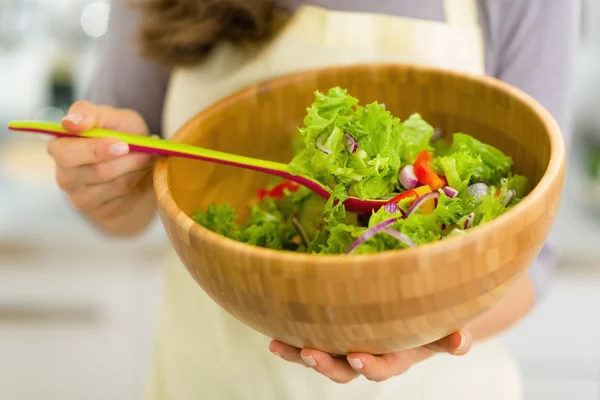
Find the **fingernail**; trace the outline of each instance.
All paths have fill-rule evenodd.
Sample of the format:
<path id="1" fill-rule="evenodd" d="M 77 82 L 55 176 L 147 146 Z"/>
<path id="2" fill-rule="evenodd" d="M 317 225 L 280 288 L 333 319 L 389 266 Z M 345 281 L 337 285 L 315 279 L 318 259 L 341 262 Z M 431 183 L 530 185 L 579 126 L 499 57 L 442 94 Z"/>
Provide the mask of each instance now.
<path id="1" fill-rule="evenodd" d="M 359 370 L 363 368 L 363 364 L 361 360 L 357 358 L 352 358 L 348 357 L 347 360 L 351 367 L 356 370 Z"/>
<path id="2" fill-rule="evenodd" d="M 309 356 L 301 355 L 301 356 L 305 363 L 311 367 L 316 367 L 317 365 L 317 363 L 315 359 L 311 356 Z"/>
<path id="3" fill-rule="evenodd" d="M 115 156 L 118 156 L 127 154 L 129 150 L 129 147 L 127 143 L 123 142 L 119 142 L 112 144 L 110 147 L 110 153 Z"/>
<path id="4" fill-rule="evenodd" d="M 281 354 L 275 351 L 273 351 L 272 354 L 276 356 L 281 358 L 282 357 Z"/>
<path id="5" fill-rule="evenodd" d="M 69 121 L 76 125 L 80 124 L 85 118 L 82 114 L 76 113 L 72 114 L 70 114 L 66 115 L 63 119 L 63 121 Z"/>
<path id="6" fill-rule="evenodd" d="M 461 333 L 460 334 L 461 340 L 459 346 L 457 347 L 457 351 L 461 351 L 465 346 L 467 342 L 467 338 L 465 334 Z"/>

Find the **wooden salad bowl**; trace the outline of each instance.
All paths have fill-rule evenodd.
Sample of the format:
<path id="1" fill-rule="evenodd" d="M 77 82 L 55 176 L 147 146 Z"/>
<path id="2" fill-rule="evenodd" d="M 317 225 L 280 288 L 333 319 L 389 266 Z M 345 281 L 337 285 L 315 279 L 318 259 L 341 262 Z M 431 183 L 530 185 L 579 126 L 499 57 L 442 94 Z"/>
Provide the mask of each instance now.
<path id="1" fill-rule="evenodd" d="M 527 177 L 533 189 L 524 200 L 495 220 L 471 230 L 466 234 L 416 248 L 365 255 L 312 255 L 266 249 L 233 241 L 200 226 L 190 217 L 195 210 L 204 210 L 211 202 L 231 204 L 244 219 L 249 203 L 255 200 L 257 189 L 267 184 L 271 178 L 261 173 L 186 159 L 166 158 L 159 160 L 155 169 L 154 180 L 160 216 L 171 242 L 183 264 L 202 289 L 225 310 L 251 328 L 267 336 L 294 346 L 315 348 L 335 354 L 362 352 L 379 354 L 404 350 L 434 341 L 462 327 L 494 305 L 535 260 L 547 238 L 560 202 L 565 170 L 565 148 L 559 127 L 547 110 L 522 91 L 494 79 L 427 67 L 404 65 L 360 65 L 314 70 L 281 77 L 249 87 L 221 101 L 195 116 L 175 135 L 173 140 L 238 154 L 284 162 L 292 159 L 291 139 L 302 122 L 315 90 L 325 91 L 334 86 L 345 88 L 364 105 L 374 101 L 383 102 L 394 115 L 404 119 L 416 111 L 431 124 L 442 128 L 445 134 L 464 132 L 499 148 L 515 160 L 514 171 Z"/>

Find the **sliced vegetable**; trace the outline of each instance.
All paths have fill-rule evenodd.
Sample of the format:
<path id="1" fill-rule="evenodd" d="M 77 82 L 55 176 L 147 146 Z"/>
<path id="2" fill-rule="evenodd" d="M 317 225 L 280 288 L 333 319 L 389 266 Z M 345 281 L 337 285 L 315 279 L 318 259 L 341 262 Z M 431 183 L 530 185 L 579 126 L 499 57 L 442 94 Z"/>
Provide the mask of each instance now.
<path id="1" fill-rule="evenodd" d="M 420 186 L 414 189 L 414 191 L 418 196 L 422 196 L 433 191 L 428 185 L 423 185 L 425 186 Z"/>
<path id="2" fill-rule="evenodd" d="M 506 181 L 506 185 L 508 189 L 514 189 L 516 193 L 516 198 L 521 199 L 525 194 L 528 181 L 526 177 L 521 175 L 513 175 L 511 174 Z"/>
<path id="3" fill-rule="evenodd" d="M 418 199 L 413 203 L 404 217 L 405 218 L 406 218 L 411 215 L 417 210 L 425 203 L 428 201 L 433 201 L 441 196 L 439 192 L 432 192 L 423 196 Z"/>
<path id="4" fill-rule="evenodd" d="M 453 198 L 457 196 L 459 192 L 456 190 L 448 186 L 447 186 L 443 188 L 443 190 L 447 197 Z"/>
<path id="5" fill-rule="evenodd" d="M 484 196 L 488 194 L 490 189 L 488 185 L 484 183 L 480 182 L 481 183 L 476 183 L 471 185 L 467 188 L 467 192 L 473 196 L 477 199 L 479 199 Z"/>
<path id="6" fill-rule="evenodd" d="M 292 193 L 298 190 L 301 186 L 297 183 L 292 181 L 286 180 L 276 185 L 270 189 L 266 189 L 262 188 L 257 191 L 257 195 L 260 201 L 263 201 L 266 197 L 270 197 L 279 199 L 284 197 L 286 193 L 286 190 Z"/>
<path id="7" fill-rule="evenodd" d="M 346 148 L 350 153 L 354 153 L 357 151 L 358 147 L 358 143 L 355 138 L 351 135 L 347 133 L 345 133 L 345 142 Z"/>
<path id="8" fill-rule="evenodd" d="M 325 213 L 326 201 L 319 196 L 314 194 L 304 201 L 299 207 L 299 211 L 297 215 L 298 220 L 309 238 L 313 238 L 317 236 L 319 231 L 324 228 L 325 224 L 323 217 Z"/>
<path id="9" fill-rule="evenodd" d="M 375 226 L 369 229 L 354 242 L 346 252 L 347 255 L 352 252 L 357 247 L 371 238 L 385 228 L 392 224 L 396 222 L 396 218 L 393 218 L 382 222 Z"/>
<path id="10" fill-rule="evenodd" d="M 413 189 L 406 191 L 392 198 L 388 203 L 397 203 L 404 199 L 412 197 L 418 197 L 418 195 L 414 189 Z"/>
<path id="11" fill-rule="evenodd" d="M 385 205 L 384 208 L 387 211 L 391 214 L 394 214 L 398 212 L 402 212 L 403 211 L 399 208 L 398 203 L 390 202 Z"/>
<path id="12" fill-rule="evenodd" d="M 408 247 L 412 248 L 417 246 L 416 245 L 407 235 L 406 235 L 392 228 L 386 227 L 387 228 L 383 228 L 383 232 L 397 239 Z"/>
<path id="13" fill-rule="evenodd" d="M 414 164 L 414 171 L 416 176 L 421 183 L 428 186 L 433 190 L 438 190 L 442 188 L 447 185 L 445 178 L 439 176 L 435 171 L 430 164 L 432 160 L 432 155 L 427 151 L 423 151 L 419 153 L 419 154 Z"/>
<path id="14" fill-rule="evenodd" d="M 309 246 L 310 240 L 306 232 L 296 217 L 295 217 L 293 218 L 292 219 L 292 223 L 294 227 L 297 231 L 300 238 L 301 238 L 302 242 L 305 246 Z"/>
<path id="15" fill-rule="evenodd" d="M 434 210 L 436 206 L 436 199 L 434 198 L 430 198 L 432 199 L 426 201 L 425 203 L 421 205 L 421 211 L 424 215 L 428 215 L 432 213 Z M 414 189 L 416 194 L 420 197 L 432 192 L 432 190 L 429 186 L 425 185 Z"/>
<path id="16" fill-rule="evenodd" d="M 470 213 L 467 217 L 464 223 L 464 229 L 468 229 L 472 226 L 475 215 L 474 213 Z"/>
<path id="17" fill-rule="evenodd" d="M 506 195 L 505 195 L 502 203 L 505 207 L 509 205 L 516 196 L 517 194 L 515 190 L 513 189 L 511 189 L 507 191 Z"/>
<path id="18" fill-rule="evenodd" d="M 433 192 L 429 186 L 419 186 L 419 187 L 409 190 L 400 194 L 389 200 L 387 204 L 397 204 L 405 200 L 409 200 L 414 197 L 414 201 L 415 200 L 427 194 Z M 421 205 L 423 215 L 424 214 L 430 214 L 435 208 L 435 199 L 432 198 Z"/>
<path id="19" fill-rule="evenodd" d="M 403 187 L 408 190 L 415 188 L 419 183 L 419 181 L 415 174 L 413 165 L 407 165 L 403 167 L 399 174 L 399 180 Z"/>
<path id="20" fill-rule="evenodd" d="M 325 142 L 329 135 L 329 132 L 326 131 L 324 132 L 318 136 L 315 142 L 315 147 L 322 152 L 327 155 L 331 154 L 332 152 L 333 151 L 325 147 Z"/>

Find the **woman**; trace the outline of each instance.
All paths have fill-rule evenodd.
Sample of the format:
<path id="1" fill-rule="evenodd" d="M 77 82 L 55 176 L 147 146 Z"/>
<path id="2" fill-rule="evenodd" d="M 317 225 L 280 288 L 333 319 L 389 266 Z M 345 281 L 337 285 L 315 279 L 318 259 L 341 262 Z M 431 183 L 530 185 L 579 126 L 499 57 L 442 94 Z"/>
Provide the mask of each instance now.
<path id="1" fill-rule="evenodd" d="M 112 16 L 99 68 L 87 102 L 74 103 L 63 123 L 71 132 L 81 132 L 96 126 L 144 135 L 152 133 L 169 137 L 191 116 L 215 101 L 251 83 L 286 73 L 317 67 L 362 62 L 413 62 L 495 76 L 532 94 L 546 106 L 567 132 L 569 78 L 578 36 L 578 2 L 571 0 L 487 0 L 408 0 L 356 2 L 336 0 L 306 1 L 228 0 L 146 0 L 139 9 L 129 8 L 123 0 L 113 0 Z M 305 399 L 521 399 L 519 375 L 515 364 L 494 337 L 526 315 L 544 292 L 554 259 L 545 250 L 531 269 L 494 308 L 457 333 L 422 348 L 380 357 L 356 353 L 340 359 L 310 349 L 297 349 L 269 340 L 239 323 L 214 304 L 194 282 L 173 252 L 169 259 L 154 362 L 148 390 L 149 399 L 258 399 L 262 400 Z M 101 229 L 116 235 L 136 235 L 147 227 L 156 214 L 150 176 L 152 156 L 130 153 L 126 144 L 103 139 L 92 140 L 60 139 L 50 142 L 49 151 L 57 163 L 57 182 L 76 206 Z M 286 11 L 289 18 L 278 26 L 279 11 Z M 471 339 L 477 342 L 471 351 Z"/>

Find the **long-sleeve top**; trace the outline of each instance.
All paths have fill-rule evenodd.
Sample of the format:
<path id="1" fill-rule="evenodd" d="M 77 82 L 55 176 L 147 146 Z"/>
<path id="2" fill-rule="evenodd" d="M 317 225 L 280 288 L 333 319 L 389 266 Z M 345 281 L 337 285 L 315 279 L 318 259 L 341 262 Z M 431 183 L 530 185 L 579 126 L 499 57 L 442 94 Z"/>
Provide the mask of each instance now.
<path id="1" fill-rule="evenodd" d="M 576 0 L 478 0 L 479 18 L 485 40 L 485 60 L 486 74 L 497 78 L 521 89 L 531 95 L 547 108 L 560 125 L 567 145 L 570 141 L 570 93 L 575 57 L 579 40 L 579 19 L 580 3 Z M 113 0 L 108 32 L 103 41 L 98 67 L 87 97 L 95 103 L 136 110 L 145 118 L 152 133 L 160 134 L 163 103 L 169 80 L 170 72 L 154 61 L 142 58 L 136 41 L 140 18 L 139 11 L 130 7 L 128 0 Z M 391 14 L 406 17 L 441 21 L 445 20 L 443 0 L 372 0 L 368 1 L 350 0 L 279 0 L 277 5 L 292 11 L 303 4 L 311 4 L 336 10 Z M 549 247 L 545 248 L 529 270 L 538 298 L 547 290 L 557 260 Z"/>

